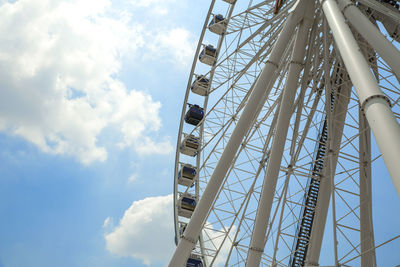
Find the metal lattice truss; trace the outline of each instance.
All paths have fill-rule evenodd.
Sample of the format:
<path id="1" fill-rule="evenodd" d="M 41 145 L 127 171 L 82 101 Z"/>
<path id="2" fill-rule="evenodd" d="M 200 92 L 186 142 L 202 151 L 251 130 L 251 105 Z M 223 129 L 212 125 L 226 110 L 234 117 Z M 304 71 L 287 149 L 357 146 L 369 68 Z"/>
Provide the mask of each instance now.
<path id="1" fill-rule="evenodd" d="M 400 12 L 397 6 L 387 1 L 366 0 L 351 2 L 347 0 L 303 1 L 285 1 L 275 15 L 275 1 L 240 1 L 230 4 L 221 0 L 212 2 L 203 28 L 188 84 L 183 107 L 176 156 L 174 194 L 174 208 L 177 249 L 169 266 L 185 266 L 188 256 L 200 258 L 205 266 L 291 266 L 318 265 L 324 233 L 329 232 L 332 238 L 329 254 L 334 256 L 332 264 L 344 266 L 376 266 L 375 248 L 383 244 L 375 244 L 372 219 L 371 170 L 381 155 L 371 150 L 371 127 L 381 153 L 400 158 L 400 81 Z M 386 105 L 386 115 L 391 108 L 392 120 L 385 121 L 394 132 L 383 141 L 377 127 L 374 106 Z M 188 103 L 197 103 L 205 110 L 205 116 L 197 126 L 186 124 L 184 119 Z M 209 67 L 197 60 L 205 44 L 205 40 L 216 43 L 217 61 Z M 213 15 L 224 11 L 227 28 L 219 36 L 206 28 Z M 197 173 L 192 183 L 181 185 L 178 180 L 178 172 L 186 163 L 195 166 Z M 182 154 L 181 145 L 188 134 L 199 138 L 199 145 L 193 157 Z M 179 200 L 184 196 L 191 196 L 197 204 L 192 215 L 181 217 Z M 208 78 L 208 93 L 201 97 L 190 91 L 193 83 L 199 75 Z M 395 185 L 400 191 L 400 170 L 383 157 Z M 374 93 L 368 93 L 361 85 L 373 79 Z M 357 53 L 362 57 L 362 61 L 349 63 L 349 53 Z M 394 152 L 380 144 L 384 141 L 390 142 Z M 356 46 L 345 48 L 350 41 L 350 34 Z M 399 237 L 394 233 L 392 239 Z"/>

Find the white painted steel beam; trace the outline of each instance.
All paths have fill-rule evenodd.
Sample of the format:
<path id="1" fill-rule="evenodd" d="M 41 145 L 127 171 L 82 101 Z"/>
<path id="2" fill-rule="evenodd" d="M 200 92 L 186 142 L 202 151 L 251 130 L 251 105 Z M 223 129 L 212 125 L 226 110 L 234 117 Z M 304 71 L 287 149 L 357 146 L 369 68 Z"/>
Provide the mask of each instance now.
<path id="1" fill-rule="evenodd" d="M 338 0 L 339 6 L 341 10 L 345 16 L 359 33 L 367 40 L 369 44 L 373 46 L 378 53 L 386 62 L 391 68 L 395 74 L 398 80 L 400 80 L 400 51 L 389 41 L 385 37 L 381 32 L 351 1 L 347 0 Z"/>
<path id="2" fill-rule="evenodd" d="M 278 63 L 288 43 L 297 24 L 301 18 L 304 11 L 304 5 L 297 5 L 293 10 L 288 17 L 284 27 L 276 42 L 269 58 L 257 81 L 253 91 L 224 150 L 220 158 L 196 208 L 191 217 L 183 236 L 180 240 L 176 249 L 169 263 L 168 267 L 182 267 L 186 266 L 186 262 L 196 243 L 209 212 L 213 204 L 227 172 L 236 153 L 245 135 L 252 125 L 259 106 L 263 105 L 269 92 L 266 89 L 272 77 L 278 66 Z"/>
<path id="3" fill-rule="evenodd" d="M 283 152 L 289 126 L 294 99 L 298 85 L 300 73 L 303 67 L 306 43 L 309 31 L 313 21 L 313 1 L 307 1 L 306 5 L 307 15 L 300 24 L 297 34 L 292 55 L 286 83 L 284 89 L 282 100 L 280 106 L 275 136 L 272 144 L 271 155 L 269 159 L 260 199 L 258 207 L 249 250 L 247 260 L 246 267 L 259 266 L 260 264 L 262 253 L 264 249 L 266 232 L 269 221 L 272 204 L 282 159 Z"/>
<path id="4" fill-rule="evenodd" d="M 345 65 L 352 81 L 362 107 L 375 138 L 393 183 L 398 194 L 400 197 L 400 164 L 398 164 L 400 157 L 400 126 L 392 112 L 390 103 L 387 97 L 383 94 L 369 69 L 368 65 L 359 48 L 337 4 L 334 0 L 321 0 L 323 9 Z"/>
<path id="5" fill-rule="evenodd" d="M 359 161 L 360 171 L 359 175 L 360 195 L 360 228 L 361 266 L 370 267 L 376 267 L 377 265 L 376 261 L 374 236 L 372 214 L 372 199 L 371 176 L 371 132 L 367 121 L 364 114 L 360 110 L 359 115 Z"/>
<path id="6" fill-rule="evenodd" d="M 375 10 L 383 14 L 394 21 L 395 22 L 400 23 L 400 13 L 386 6 L 382 3 L 378 1 L 374 0 L 358 0 L 358 2 L 367 6 L 374 10 Z"/>

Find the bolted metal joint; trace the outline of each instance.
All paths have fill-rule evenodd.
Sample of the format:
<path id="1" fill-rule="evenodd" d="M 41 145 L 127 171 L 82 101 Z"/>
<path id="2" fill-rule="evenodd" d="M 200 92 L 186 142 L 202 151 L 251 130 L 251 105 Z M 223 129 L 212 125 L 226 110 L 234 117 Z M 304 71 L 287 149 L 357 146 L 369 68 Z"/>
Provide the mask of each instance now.
<path id="1" fill-rule="evenodd" d="M 366 98 L 362 104 L 361 105 L 361 109 L 363 112 L 367 103 L 374 99 L 380 98 L 385 100 L 388 104 L 388 105 L 391 109 L 392 105 L 389 98 L 385 95 L 381 94 L 375 94 L 377 95 L 372 95 Z"/>
<path id="2" fill-rule="evenodd" d="M 248 249 L 256 252 L 263 253 L 264 251 L 264 249 L 259 248 L 255 247 L 251 247 Z"/>
<path id="3" fill-rule="evenodd" d="M 183 239 L 195 245 L 197 242 L 197 241 L 191 238 L 187 237 L 184 235 L 182 235 L 181 239 Z"/>
<path id="4" fill-rule="evenodd" d="M 305 64 L 303 62 L 295 61 L 290 61 L 290 64 L 294 64 L 298 65 L 302 67 L 304 67 Z"/>
<path id="5" fill-rule="evenodd" d="M 344 6 L 341 10 L 342 13 L 344 13 L 347 8 L 351 6 L 355 6 L 355 4 L 353 3 L 348 3 L 348 4 Z"/>
<path id="6" fill-rule="evenodd" d="M 276 70 L 279 66 L 277 63 L 270 60 L 268 60 L 267 59 L 266 64 L 270 64 L 276 68 Z"/>

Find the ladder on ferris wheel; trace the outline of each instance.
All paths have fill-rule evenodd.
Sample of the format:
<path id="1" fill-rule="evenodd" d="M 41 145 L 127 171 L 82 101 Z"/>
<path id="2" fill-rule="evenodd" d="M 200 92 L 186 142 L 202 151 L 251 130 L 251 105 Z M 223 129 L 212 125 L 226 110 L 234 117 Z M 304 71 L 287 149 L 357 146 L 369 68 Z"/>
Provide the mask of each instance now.
<path id="1" fill-rule="evenodd" d="M 295 251 L 291 258 L 290 265 L 292 267 L 297 267 L 304 266 L 308 248 L 308 244 L 310 239 L 312 227 L 319 190 L 320 183 L 319 179 L 310 178 L 307 186 L 308 190 L 305 194 L 302 213 L 301 222 L 297 229 L 294 250 Z M 318 148 L 316 152 L 314 164 L 312 170 L 312 177 L 320 177 L 324 164 L 324 159 L 326 152 L 326 146 L 328 133 L 327 124 L 327 119 L 325 119 L 320 133 Z"/>

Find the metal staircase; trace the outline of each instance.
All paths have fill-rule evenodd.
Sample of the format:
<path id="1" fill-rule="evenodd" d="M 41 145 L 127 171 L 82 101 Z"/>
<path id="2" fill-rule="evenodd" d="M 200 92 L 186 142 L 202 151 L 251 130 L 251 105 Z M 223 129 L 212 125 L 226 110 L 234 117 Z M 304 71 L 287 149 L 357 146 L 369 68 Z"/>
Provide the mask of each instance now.
<path id="1" fill-rule="evenodd" d="M 315 209 L 317 202 L 320 180 L 312 177 L 320 177 L 321 175 L 324 164 L 324 160 L 326 152 L 326 145 L 328 133 L 327 130 L 327 120 L 325 119 L 319 136 L 319 140 L 316 151 L 315 155 L 315 159 L 312 168 L 312 175 L 308 183 L 307 187 L 307 191 L 305 195 L 303 204 L 301 222 L 298 227 L 296 233 L 296 238 L 293 249 L 294 252 L 291 257 L 289 266 L 294 267 L 304 266 L 305 260 L 307 253 L 308 245 L 310 238 Z"/>
<path id="2" fill-rule="evenodd" d="M 301 220 L 296 231 L 295 238 L 292 250 L 293 251 L 288 266 L 293 267 L 302 267 L 304 266 L 311 234 L 312 227 L 318 196 L 320 184 L 320 180 L 323 169 L 327 147 L 328 129 L 327 118 L 326 116 L 319 131 L 318 142 L 314 151 L 314 160 L 311 169 L 311 176 L 308 182 L 305 193 L 301 213 Z M 340 70 L 340 63 L 337 62 L 335 78 L 335 83 L 339 86 L 336 88 L 338 94 L 341 90 L 341 86 L 344 74 Z M 335 98 L 336 93 L 332 92 L 330 98 L 330 108 L 332 112 L 334 110 Z"/>

